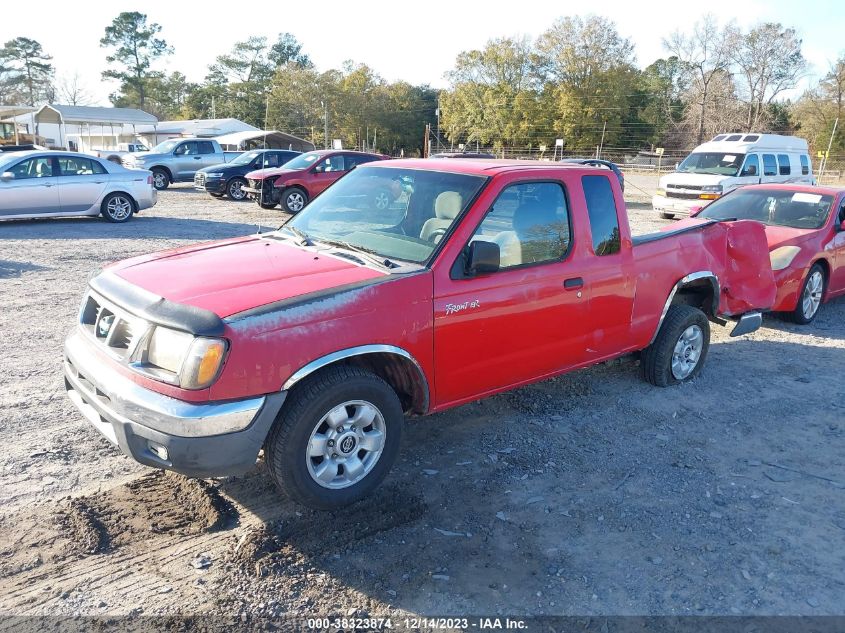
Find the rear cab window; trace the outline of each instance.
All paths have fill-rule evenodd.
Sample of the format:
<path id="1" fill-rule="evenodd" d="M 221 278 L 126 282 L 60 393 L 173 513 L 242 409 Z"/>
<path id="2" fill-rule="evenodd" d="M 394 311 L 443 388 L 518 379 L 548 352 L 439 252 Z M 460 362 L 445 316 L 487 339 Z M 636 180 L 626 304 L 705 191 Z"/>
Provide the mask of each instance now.
<path id="1" fill-rule="evenodd" d="M 593 243 L 593 250 L 596 256 L 604 256 L 618 253 L 621 249 L 621 237 L 615 200 L 611 184 L 607 176 L 582 176 L 582 184 L 586 201 Z"/>

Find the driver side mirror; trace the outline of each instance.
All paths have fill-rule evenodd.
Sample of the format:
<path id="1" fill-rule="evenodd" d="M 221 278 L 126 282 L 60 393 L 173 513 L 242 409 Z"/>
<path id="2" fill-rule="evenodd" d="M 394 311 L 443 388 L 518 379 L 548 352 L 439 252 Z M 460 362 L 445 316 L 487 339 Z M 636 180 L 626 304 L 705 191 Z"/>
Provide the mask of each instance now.
<path id="1" fill-rule="evenodd" d="M 466 271 L 469 276 L 474 276 L 478 274 L 498 272 L 500 265 L 500 249 L 498 244 L 494 242 L 484 241 L 472 241 L 469 246 L 469 250 L 466 267 Z"/>
<path id="2" fill-rule="evenodd" d="M 10 181 L 14 179 L 14 173 L 8 171 L 1 174 L 0 175 L 0 181 L 5 182 L 6 182 Z"/>

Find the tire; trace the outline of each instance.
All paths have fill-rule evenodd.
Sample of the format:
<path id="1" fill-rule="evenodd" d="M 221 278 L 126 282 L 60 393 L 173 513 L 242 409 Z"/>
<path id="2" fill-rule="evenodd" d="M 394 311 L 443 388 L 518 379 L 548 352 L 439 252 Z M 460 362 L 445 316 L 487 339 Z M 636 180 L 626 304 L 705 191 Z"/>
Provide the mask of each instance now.
<path id="1" fill-rule="evenodd" d="M 824 297 L 824 293 L 826 289 L 826 278 L 824 270 L 820 264 L 817 263 L 812 266 L 805 279 L 798 300 L 796 307 L 792 312 L 786 313 L 786 317 L 791 321 L 798 324 L 805 325 L 811 323 L 817 315 Z"/>
<path id="2" fill-rule="evenodd" d="M 282 209 L 290 213 L 295 214 L 302 210 L 308 204 L 308 195 L 304 190 L 298 187 L 291 187 L 282 193 L 281 201 Z"/>
<path id="3" fill-rule="evenodd" d="M 245 200 L 248 194 L 241 189 L 247 184 L 245 179 L 237 177 L 228 181 L 226 185 L 226 196 L 233 201 L 240 201 Z"/>
<path id="4" fill-rule="evenodd" d="M 220 199 L 224 198 L 226 194 L 212 193 L 208 194 L 213 198 Z"/>
<path id="5" fill-rule="evenodd" d="M 690 381 L 698 375 L 706 360 L 710 342 L 710 329 L 707 317 L 700 309 L 686 305 L 671 305 L 654 342 L 642 352 L 641 365 L 644 379 L 656 386 L 664 387 Z"/>
<path id="6" fill-rule="evenodd" d="M 669 219 L 671 220 L 675 218 L 675 214 L 671 213 L 660 212 L 660 217 L 664 219 Z"/>
<path id="7" fill-rule="evenodd" d="M 382 378 L 357 367 L 341 365 L 329 368 L 308 377 L 292 391 L 269 435 L 265 445 L 266 461 L 272 477 L 279 488 L 288 498 L 314 509 L 329 510 L 349 505 L 371 493 L 384 479 L 398 455 L 403 425 L 403 410 L 397 394 Z M 354 416 L 374 412 L 372 420 L 362 428 L 351 431 Z M 361 473 L 353 475 L 346 465 L 354 462 Z M 372 444 L 373 450 L 366 449 L 363 443 Z M 330 424 L 329 414 L 336 420 Z"/>
<path id="8" fill-rule="evenodd" d="M 168 174 L 165 170 L 158 168 L 152 168 L 153 180 L 153 185 L 155 189 L 159 190 L 163 190 L 167 189 L 170 183 L 170 178 Z"/>
<path id="9" fill-rule="evenodd" d="M 135 201 L 127 194 L 121 193 L 111 193 L 105 197 L 101 205 L 101 215 L 108 221 L 112 223 L 124 223 L 131 219 L 137 208 Z"/>
<path id="10" fill-rule="evenodd" d="M 259 206 L 263 209 L 272 209 L 276 207 L 278 205 L 275 203 L 269 203 L 259 202 Z"/>

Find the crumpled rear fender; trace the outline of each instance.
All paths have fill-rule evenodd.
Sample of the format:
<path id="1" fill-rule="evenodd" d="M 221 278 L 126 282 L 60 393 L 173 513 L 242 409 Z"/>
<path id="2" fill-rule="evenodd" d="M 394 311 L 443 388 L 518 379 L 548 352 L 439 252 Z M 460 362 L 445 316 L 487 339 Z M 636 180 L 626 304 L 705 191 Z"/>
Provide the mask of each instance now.
<path id="1" fill-rule="evenodd" d="M 742 220 L 731 222 L 722 222 L 709 230 L 718 228 L 724 232 L 726 249 L 710 253 L 717 261 L 721 260 L 719 279 L 722 290 L 720 301 L 719 312 L 726 316 L 738 315 L 754 310 L 768 310 L 773 306 L 777 290 L 771 266 L 764 224 L 753 221 Z"/>

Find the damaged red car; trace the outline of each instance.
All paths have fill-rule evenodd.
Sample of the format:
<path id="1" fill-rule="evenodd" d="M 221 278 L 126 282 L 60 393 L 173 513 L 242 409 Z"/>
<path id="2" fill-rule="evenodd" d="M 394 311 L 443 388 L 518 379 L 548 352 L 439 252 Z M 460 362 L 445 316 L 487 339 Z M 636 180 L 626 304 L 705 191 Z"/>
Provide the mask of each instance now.
<path id="1" fill-rule="evenodd" d="M 711 323 L 732 324 L 734 336 L 756 330 L 776 297 L 764 227 L 759 222 L 710 220 L 644 236 L 632 237 L 619 180 L 609 171 L 580 165 L 467 159 L 456 161 L 408 160 L 370 162 L 347 174 L 278 231 L 135 257 L 110 266 L 90 281 L 81 312 L 65 344 L 64 369 L 68 395 L 91 424 L 125 453 L 144 465 L 201 477 L 230 475 L 252 468 L 261 451 L 276 485 L 294 500 L 316 508 L 336 508 L 362 498 L 381 482 L 398 455 L 405 416 L 429 414 L 627 354 L 640 353 L 643 378 L 660 387 L 691 381 L 701 372 L 708 354 Z M 396 197 L 384 208 L 361 200 L 400 183 Z"/>
<path id="2" fill-rule="evenodd" d="M 783 184 L 746 186 L 712 203 L 695 214 L 695 219 L 686 222 L 738 219 L 753 220 L 764 223 L 778 294 L 772 306 L 773 311 L 781 312 L 791 320 L 800 324 L 808 324 L 815 318 L 822 303 L 845 294 L 845 190 L 827 187 Z"/>
<path id="3" fill-rule="evenodd" d="M 305 153 L 286 163 L 282 167 L 256 170 L 246 174 L 247 184 L 242 190 L 254 198 L 262 208 L 273 208 L 281 204 L 282 209 L 289 213 L 298 213 L 315 197 L 344 175 L 359 165 L 391 158 L 385 155 L 343 150 L 326 150 Z M 385 208 L 390 201 L 389 191 L 373 192 L 375 202 Z"/>

